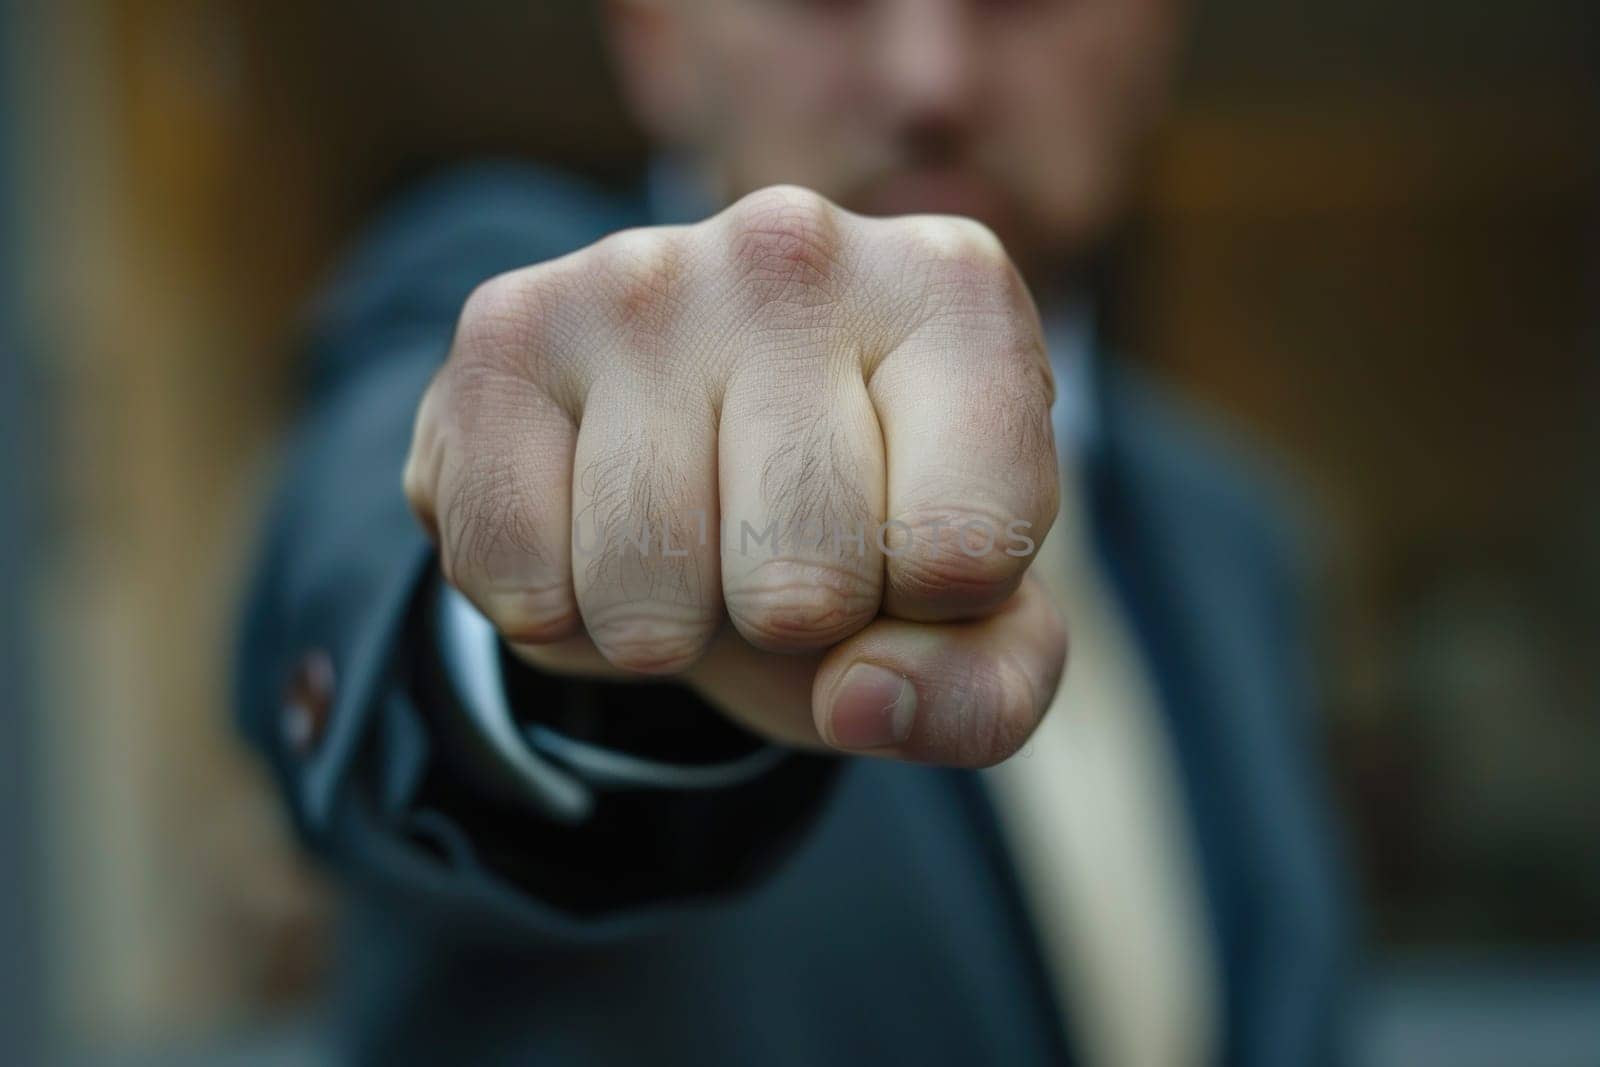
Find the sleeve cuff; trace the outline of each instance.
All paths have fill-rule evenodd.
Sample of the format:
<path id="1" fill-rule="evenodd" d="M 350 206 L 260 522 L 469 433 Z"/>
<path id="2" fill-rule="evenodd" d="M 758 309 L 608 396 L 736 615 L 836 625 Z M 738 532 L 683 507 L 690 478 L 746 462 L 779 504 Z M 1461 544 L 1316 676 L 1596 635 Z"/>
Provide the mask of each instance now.
<path id="1" fill-rule="evenodd" d="M 498 656 L 498 639 L 490 623 L 460 592 L 444 581 L 439 581 L 435 636 L 446 677 L 455 692 L 461 709 L 480 738 L 553 819 L 570 824 L 580 823 L 592 813 L 595 798 L 592 788 L 537 754 L 525 741 L 511 711 Z"/>
<path id="2" fill-rule="evenodd" d="M 754 781 L 774 769 L 788 754 L 781 747 L 763 742 L 730 751 L 708 751 L 706 761 L 665 759 L 591 737 L 578 736 L 549 721 L 519 719 L 512 707 L 499 640 L 488 620 L 456 589 L 441 580 L 436 615 L 436 637 L 445 674 L 467 718 L 481 738 L 555 818 L 568 823 L 582 822 L 592 811 L 597 791 L 625 789 L 692 791 L 724 789 Z"/>

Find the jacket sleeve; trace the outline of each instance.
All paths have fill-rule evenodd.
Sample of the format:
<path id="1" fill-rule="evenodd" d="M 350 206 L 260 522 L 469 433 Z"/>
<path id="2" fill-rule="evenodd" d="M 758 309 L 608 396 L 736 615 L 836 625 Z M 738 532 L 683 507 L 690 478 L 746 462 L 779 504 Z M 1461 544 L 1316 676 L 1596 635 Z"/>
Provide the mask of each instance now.
<path id="1" fill-rule="evenodd" d="M 441 585 L 432 549 L 406 506 L 400 480 L 417 403 L 449 347 L 457 314 L 472 288 L 494 274 L 566 253 L 639 219 L 597 193 L 536 171 L 496 167 L 455 175 L 404 200 L 356 251 L 317 306 L 310 322 L 307 396 L 290 440 L 247 599 L 236 661 L 237 704 L 243 733 L 268 762 L 298 830 L 310 845 L 361 886 L 428 910 L 485 909 L 548 932 L 579 937 L 632 926 L 672 906 L 735 892 L 770 870 L 807 826 L 826 795 L 834 761 L 787 752 L 764 774 L 729 786 L 665 794 L 613 789 L 580 822 L 551 818 L 465 729 L 459 695 L 440 666 L 433 616 Z M 589 714 L 675 716 L 689 734 L 715 714 L 685 691 L 671 685 L 609 685 L 555 680 L 520 669 L 504 657 L 509 697 L 524 710 L 545 712 L 579 700 Z"/>

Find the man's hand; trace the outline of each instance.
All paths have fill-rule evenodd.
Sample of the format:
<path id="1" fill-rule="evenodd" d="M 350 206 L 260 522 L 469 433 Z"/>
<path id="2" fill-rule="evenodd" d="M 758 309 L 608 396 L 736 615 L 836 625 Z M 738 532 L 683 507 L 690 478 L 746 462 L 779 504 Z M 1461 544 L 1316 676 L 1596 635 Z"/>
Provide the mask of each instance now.
<path id="1" fill-rule="evenodd" d="M 477 605 L 518 652 L 543 670 L 583 674 L 680 674 L 706 698 L 748 726 L 778 740 L 957 765 L 991 765 L 1021 748 L 1054 695 L 1066 651 L 1060 617 L 1026 569 L 1057 511 L 1058 478 L 1049 414 L 1054 387 L 1030 296 L 996 238 L 977 223 L 950 217 L 860 218 L 798 187 L 756 192 L 702 224 L 621 231 L 573 255 L 490 279 L 465 304 L 451 354 L 421 403 L 404 481 L 410 503 L 440 547 L 444 576 Z"/>

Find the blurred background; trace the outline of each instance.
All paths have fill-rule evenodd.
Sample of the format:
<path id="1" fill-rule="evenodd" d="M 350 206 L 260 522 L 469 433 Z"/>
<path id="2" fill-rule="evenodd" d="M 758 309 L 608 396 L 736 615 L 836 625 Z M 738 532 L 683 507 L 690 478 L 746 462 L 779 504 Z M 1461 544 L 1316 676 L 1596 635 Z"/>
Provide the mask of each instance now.
<path id="1" fill-rule="evenodd" d="M 1368 1064 L 1600 1064 L 1600 312 L 1600 89 L 1591 0 L 1340 0 L 1202 0 L 1185 79 L 1113 262 L 1112 332 L 1126 353 L 1261 441 L 1303 487 L 1318 576 L 1325 743 L 1365 917 L 1358 1048 Z M 638 167 L 642 144 L 617 107 L 590 5 L 579 0 L 34 0 L 0 8 L 0 833 L 0 1061 L 165 1062 L 224 1049 L 237 1061 L 307 1063 L 337 903 L 289 842 L 275 796 L 230 733 L 225 670 L 241 570 L 290 391 L 295 315 L 342 244 L 385 196 L 438 165 L 469 155 L 530 155 L 619 181 Z"/>

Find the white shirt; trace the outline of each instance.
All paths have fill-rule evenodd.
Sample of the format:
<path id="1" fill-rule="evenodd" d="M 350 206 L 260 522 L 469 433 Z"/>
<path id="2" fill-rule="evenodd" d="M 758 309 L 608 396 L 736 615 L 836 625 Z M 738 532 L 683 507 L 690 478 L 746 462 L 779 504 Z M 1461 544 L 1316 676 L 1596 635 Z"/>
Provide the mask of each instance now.
<path id="1" fill-rule="evenodd" d="M 1218 1048 L 1218 973 L 1171 741 L 1152 676 L 1094 542 L 1082 462 L 1098 431 L 1093 395 L 1090 316 L 1082 309 L 1046 316 L 1046 338 L 1058 384 L 1053 416 L 1062 476 L 1060 511 L 1031 568 L 1050 589 L 1067 622 L 1071 661 L 1051 708 L 1022 753 L 984 774 L 1073 1037 L 1086 1063 L 1116 1067 L 1174 1067 L 1215 1062 Z"/>

